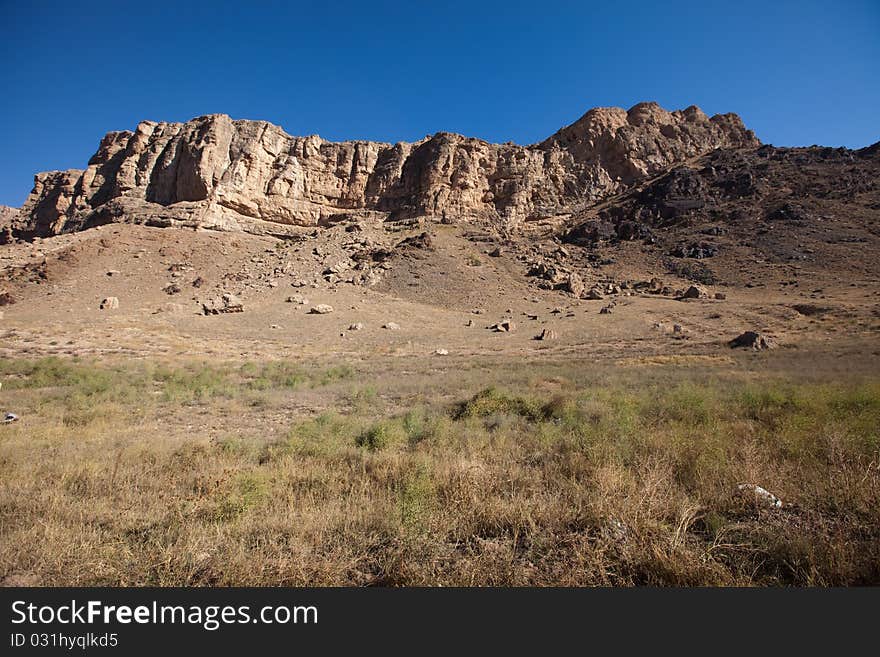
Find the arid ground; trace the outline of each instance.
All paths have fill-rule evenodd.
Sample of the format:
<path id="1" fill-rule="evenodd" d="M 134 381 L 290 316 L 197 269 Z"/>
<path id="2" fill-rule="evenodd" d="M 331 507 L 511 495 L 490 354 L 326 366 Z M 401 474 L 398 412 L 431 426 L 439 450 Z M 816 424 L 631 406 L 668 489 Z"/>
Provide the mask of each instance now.
<path id="1" fill-rule="evenodd" d="M 0 246 L 6 293 L 0 321 L 0 408 L 20 418 L 0 427 L 0 581 L 7 585 L 847 585 L 880 583 L 880 271 L 859 240 L 829 242 L 836 266 L 806 259 L 784 264 L 729 246 L 710 261 L 714 278 L 694 300 L 628 286 L 601 300 L 580 299 L 528 276 L 531 242 L 487 238 L 467 226 L 368 226 L 363 234 L 338 226 L 283 239 L 234 233 L 115 224 L 46 239 Z M 656 274 L 674 290 L 685 290 L 694 280 L 636 242 L 618 244 L 601 271 L 607 279 L 639 281 Z M 374 285 L 352 285 L 324 269 L 347 241 L 365 238 L 399 246 L 372 258 L 386 266 Z M 204 315 L 203 302 L 225 290 L 235 294 L 244 311 Z M 747 329 L 760 332 L 775 349 L 732 349 L 728 342 Z M 560 256 L 578 260 L 582 247 L 568 245 Z M 105 297 L 117 297 L 119 308 L 98 309 Z M 328 315 L 309 312 L 320 303 L 334 307 Z M 511 332 L 487 328 L 508 319 Z M 858 224 L 872 236 L 877 225 Z"/>

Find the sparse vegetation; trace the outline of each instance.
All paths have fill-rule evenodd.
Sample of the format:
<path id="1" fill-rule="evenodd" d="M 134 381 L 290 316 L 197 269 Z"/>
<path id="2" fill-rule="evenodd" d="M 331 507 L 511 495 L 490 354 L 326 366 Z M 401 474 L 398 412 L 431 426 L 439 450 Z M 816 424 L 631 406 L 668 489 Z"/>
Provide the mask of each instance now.
<path id="1" fill-rule="evenodd" d="M 351 365 L 330 368 L 288 363 L 149 365 L 141 362 L 97 363 L 48 359 L 2 361 L 4 404 L 14 404 L 23 419 L 0 432 L 0 576 L 53 585 L 301 585 L 305 584 L 616 585 L 839 585 L 880 583 L 880 382 L 872 378 L 837 381 L 680 365 L 598 368 L 569 363 L 508 371 L 505 388 L 490 386 L 501 374 L 457 367 L 454 376 L 432 377 L 415 400 L 411 381 L 395 387 L 393 372 L 366 377 Z M 759 484 L 785 501 L 779 510 L 738 491 L 740 483 Z"/>

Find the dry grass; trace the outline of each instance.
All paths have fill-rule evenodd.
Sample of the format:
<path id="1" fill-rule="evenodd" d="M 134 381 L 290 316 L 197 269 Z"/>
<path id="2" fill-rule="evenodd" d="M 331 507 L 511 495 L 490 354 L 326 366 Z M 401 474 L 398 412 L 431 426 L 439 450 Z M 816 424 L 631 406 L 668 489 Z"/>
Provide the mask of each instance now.
<path id="1" fill-rule="evenodd" d="M 439 371 L 396 367 L 368 376 L 352 366 L 319 367 L 281 362 L 234 365 L 191 363 L 173 366 L 137 362 L 97 363 L 51 360 L 0 363 L 3 407 L 21 413 L 22 421 L 0 428 L 0 580 L 48 585 L 451 585 L 842 585 L 880 583 L 880 383 L 870 376 L 837 383 L 712 364 L 602 368 L 577 364 L 483 368 L 477 362 Z M 785 500 L 783 509 L 770 509 L 736 490 L 743 481 L 761 485 Z"/>

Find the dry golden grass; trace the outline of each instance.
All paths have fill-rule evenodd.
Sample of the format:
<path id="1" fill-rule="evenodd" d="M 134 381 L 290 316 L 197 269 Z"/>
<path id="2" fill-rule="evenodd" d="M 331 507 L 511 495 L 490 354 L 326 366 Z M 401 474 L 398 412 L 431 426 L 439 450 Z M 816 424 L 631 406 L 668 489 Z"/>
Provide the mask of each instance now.
<path id="1" fill-rule="evenodd" d="M 705 362 L 607 368 L 579 363 L 483 366 L 464 362 L 439 371 L 412 362 L 361 371 L 357 365 L 314 366 L 285 363 L 168 365 L 133 361 L 99 363 L 49 359 L 0 363 L 3 407 L 20 413 L 23 420 L 0 428 L 0 581 L 49 585 L 726 585 L 842 585 L 880 583 L 880 382 L 871 375 L 837 380 Z M 775 510 L 737 492 L 739 483 L 757 483 L 781 497 L 786 506 Z"/>

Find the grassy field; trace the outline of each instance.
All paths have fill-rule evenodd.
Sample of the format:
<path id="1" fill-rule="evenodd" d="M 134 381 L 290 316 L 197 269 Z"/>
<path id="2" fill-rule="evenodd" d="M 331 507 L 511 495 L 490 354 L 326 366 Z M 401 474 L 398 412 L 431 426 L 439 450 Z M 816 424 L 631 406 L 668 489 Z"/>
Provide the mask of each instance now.
<path id="1" fill-rule="evenodd" d="M 78 585 L 820 585 L 880 584 L 880 377 L 770 371 L 738 363 L 667 362 L 616 366 L 579 363 L 483 366 L 477 362 L 440 369 L 386 364 L 382 371 L 356 364 L 317 365 L 274 362 L 239 364 L 108 362 L 44 359 L 0 362 L 0 408 L 20 413 L 21 421 L 0 427 L 0 580 L 7 584 Z M 757 483 L 784 500 L 776 509 L 737 486 Z"/>

